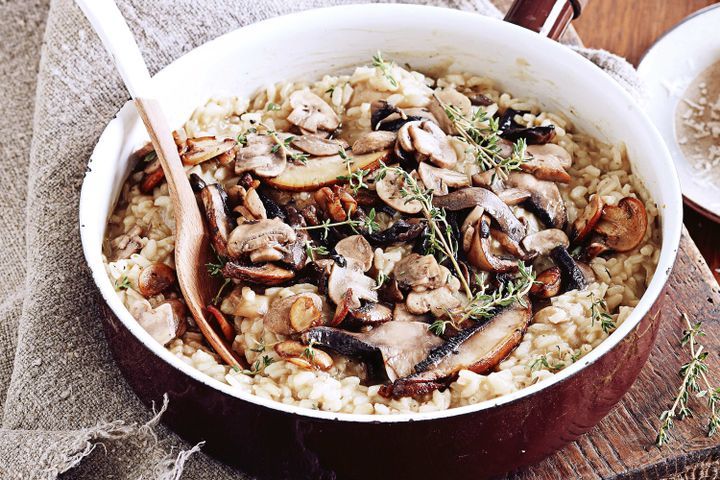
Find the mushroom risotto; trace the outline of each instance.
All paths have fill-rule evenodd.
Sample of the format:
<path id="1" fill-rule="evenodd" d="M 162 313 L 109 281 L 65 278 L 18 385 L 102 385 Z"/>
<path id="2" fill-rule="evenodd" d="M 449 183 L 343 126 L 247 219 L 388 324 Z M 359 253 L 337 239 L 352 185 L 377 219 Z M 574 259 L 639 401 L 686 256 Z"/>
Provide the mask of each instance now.
<path id="1" fill-rule="evenodd" d="M 657 264 L 660 243 L 656 206 L 634 174 L 622 146 L 610 146 L 580 132 L 560 113 L 545 112 L 535 101 L 514 97 L 485 77 L 462 73 L 433 77 L 405 69 L 376 55 L 371 65 L 358 67 L 351 75 L 327 76 L 312 83 L 298 82 L 273 84 L 249 98 L 210 99 L 173 136 L 205 218 L 216 260 L 205 267 L 218 284 L 217 294 L 207 309 L 208 316 L 237 357 L 235 367 L 225 364 L 206 342 L 186 308 L 176 282 L 174 267 L 174 218 L 165 178 L 150 144 L 133 153 L 135 165 L 109 223 L 105 252 L 108 274 L 126 307 L 148 333 L 181 359 L 206 374 L 237 389 L 288 404 L 327 411 L 372 414 L 440 410 L 492 399 L 544 380 L 588 353 L 624 321 L 642 296 Z"/>

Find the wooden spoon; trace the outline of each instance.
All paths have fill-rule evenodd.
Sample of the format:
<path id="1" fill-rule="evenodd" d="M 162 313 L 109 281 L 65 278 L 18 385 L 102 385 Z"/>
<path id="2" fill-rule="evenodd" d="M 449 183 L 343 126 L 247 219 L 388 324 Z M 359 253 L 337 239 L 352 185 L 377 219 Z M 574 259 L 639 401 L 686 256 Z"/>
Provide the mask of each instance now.
<path id="1" fill-rule="evenodd" d="M 216 282 L 210 276 L 205 265 L 211 261 L 209 240 L 198 204 L 185 172 L 169 126 L 158 101 L 153 98 L 149 73 L 140 51 L 123 17 L 113 0 L 76 0 L 113 59 L 144 123 L 164 172 L 174 210 L 176 226 L 175 241 L 175 260 L 177 277 L 184 298 L 199 328 L 207 341 L 225 362 L 233 368 L 242 369 L 243 364 L 225 341 L 212 327 L 206 318 L 204 307 L 210 303 L 216 289 Z"/>

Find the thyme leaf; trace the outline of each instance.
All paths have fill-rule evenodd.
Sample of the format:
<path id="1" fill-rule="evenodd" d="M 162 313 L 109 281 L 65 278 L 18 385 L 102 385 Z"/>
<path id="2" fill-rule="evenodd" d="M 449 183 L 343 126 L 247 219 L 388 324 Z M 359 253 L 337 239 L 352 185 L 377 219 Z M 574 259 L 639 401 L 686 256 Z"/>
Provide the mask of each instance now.
<path id="1" fill-rule="evenodd" d="M 389 63 L 384 60 L 380 51 L 378 51 L 372 58 L 372 65 L 377 68 L 388 81 L 392 85 L 393 89 L 398 87 L 398 83 L 392 74 L 391 68 L 392 70 L 393 63 Z"/>

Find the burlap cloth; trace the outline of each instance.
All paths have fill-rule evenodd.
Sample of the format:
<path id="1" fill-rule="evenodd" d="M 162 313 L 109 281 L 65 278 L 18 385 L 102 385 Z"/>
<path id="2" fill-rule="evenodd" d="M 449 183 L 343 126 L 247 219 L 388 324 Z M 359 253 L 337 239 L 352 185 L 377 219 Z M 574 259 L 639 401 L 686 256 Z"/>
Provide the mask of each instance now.
<path id="1" fill-rule="evenodd" d="M 102 130 L 129 97 L 99 41 L 72 0 L 4 0 L 0 2 L 0 122 L 2 129 L 0 144 L 0 200 L 2 248 L 0 262 L 0 478 L 34 479 L 39 478 L 146 478 L 225 479 L 246 477 L 203 454 L 200 446 L 189 445 L 157 422 L 157 416 L 140 403 L 116 368 L 106 346 L 98 308 L 100 300 L 82 256 L 77 218 L 79 192 L 87 161 Z M 252 22 L 296 10 L 349 2 L 342 0 L 267 1 L 255 0 L 120 0 L 119 5 L 127 19 L 153 72 L 195 47 L 219 35 Z M 634 71 L 623 61 L 602 52 L 582 52 L 617 75 L 622 82 L 634 87 Z M 499 16 L 499 12 L 486 0 L 426 0 L 422 2 Z"/>

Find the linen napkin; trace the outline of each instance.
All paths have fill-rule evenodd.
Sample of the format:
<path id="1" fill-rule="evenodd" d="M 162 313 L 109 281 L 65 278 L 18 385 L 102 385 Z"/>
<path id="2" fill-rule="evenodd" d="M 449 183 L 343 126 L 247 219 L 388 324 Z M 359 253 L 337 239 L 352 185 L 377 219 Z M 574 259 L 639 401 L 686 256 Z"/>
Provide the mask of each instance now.
<path id="1" fill-rule="evenodd" d="M 189 445 L 158 422 L 162 401 L 150 412 L 130 389 L 113 363 L 102 332 L 100 300 L 82 256 L 77 216 L 80 187 L 89 156 L 103 129 L 129 97 L 101 44 L 72 0 L 7 0 L 0 3 L 0 123 L 3 135 L 0 144 L 0 199 L 2 246 L 0 257 L 0 387 L 0 478 L 23 479 L 83 478 L 234 479 L 247 477 L 202 453 L 202 445 Z M 118 0 L 119 7 L 129 22 L 153 74 L 187 51 L 226 32 L 263 19 L 303 9 L 356 2 L 341 0 L 264 1 L 256 0 Z M 608 71 L 629 88 L 638 88 L 635 72 L 625 61 L 604 52 L 584 50 L 580 51 Z M 499 17 L 500 12 L 487 0 L 416 0 L 421 3 L 473 11 Z"/>

